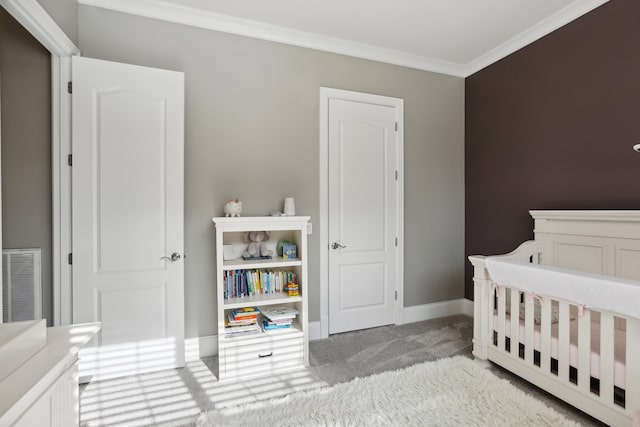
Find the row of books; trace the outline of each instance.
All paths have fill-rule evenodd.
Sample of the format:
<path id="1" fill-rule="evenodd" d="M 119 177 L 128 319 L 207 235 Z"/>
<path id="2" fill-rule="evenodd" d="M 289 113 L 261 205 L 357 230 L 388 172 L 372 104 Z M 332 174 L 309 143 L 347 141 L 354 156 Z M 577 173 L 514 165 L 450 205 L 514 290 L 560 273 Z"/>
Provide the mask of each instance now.
<path id="1" fill-rule="evenodd" d="M 226 299 L 265 294 L 271 294 L 286 291 L 290 288 L 298 287 L 298 275 L 294 272 L 263 270 L 230 270 L 224 272 L 223 276 L 224 284 L 224 298 Z"/>
<path id="2" fill-rule="evenodd" d="M 245 307 L 229 311 L 225 319 L 225 337 L 233 337 L 257 334 L 274 330 L 284 329 L 292 327 L 292 323 L 299 313 L 296 309 L 286 306 L 271 306 L 265 307 L 261 310 L 256 307 Z"/>

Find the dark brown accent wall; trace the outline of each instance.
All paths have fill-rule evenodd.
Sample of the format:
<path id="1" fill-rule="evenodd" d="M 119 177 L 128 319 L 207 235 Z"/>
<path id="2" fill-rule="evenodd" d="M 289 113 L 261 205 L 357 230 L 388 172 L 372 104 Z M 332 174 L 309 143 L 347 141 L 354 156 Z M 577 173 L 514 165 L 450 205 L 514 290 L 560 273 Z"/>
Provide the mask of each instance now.
<path id="1" fill-rule="evenodd" d="M 533 222 L 527 211 L 534 209 L 640 209 L 640 154 L 633 151 L 632 146 L 640 141 L 640 3 L 636 0 L 612 0 L 592 12 L 466 79 L 465 195 L 465 254 L 499 254 L 512 250 L 522 241 L 533 238 Z M 473 298 L 472 270 L 467 261 L 465 297 Z"/>
<path id="2" fill-rule="evenodd" d="M 2 221 L 2 247 L 7 248 L 42 248 L 41 268 L 43 289 L 42 301 L 43 315 L 51 326 L 52 319 L 52 216 L 51 123 L 51 54 L 4 9 L 0 6 L 0 59 L 1 125 Z"/>

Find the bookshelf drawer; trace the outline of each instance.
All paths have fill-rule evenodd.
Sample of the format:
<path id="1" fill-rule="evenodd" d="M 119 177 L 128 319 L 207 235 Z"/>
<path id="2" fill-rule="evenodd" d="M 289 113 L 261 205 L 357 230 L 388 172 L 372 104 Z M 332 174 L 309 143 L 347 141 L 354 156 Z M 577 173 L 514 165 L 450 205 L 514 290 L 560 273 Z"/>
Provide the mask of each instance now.
<path id="1" fill-rule="evenodd" d="M 234 377 L 245 377 L 268 373 L 274 371 L 287 369 L 303 365 L 303 338 L 291 338 L 291 339 L 272 341 L 259 344 L 249 345 L 225 346 L 221 354 L 220 373 L 221 378 Z"/>

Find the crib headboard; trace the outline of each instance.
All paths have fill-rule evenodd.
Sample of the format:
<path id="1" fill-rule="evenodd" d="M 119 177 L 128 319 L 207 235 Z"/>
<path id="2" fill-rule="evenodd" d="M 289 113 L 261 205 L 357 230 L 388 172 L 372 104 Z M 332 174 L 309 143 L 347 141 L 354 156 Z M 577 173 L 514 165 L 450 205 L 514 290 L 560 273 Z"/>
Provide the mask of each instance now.
<path id="1" fill-rule="evenodd" d="M 545 248 L 542 264 L 599 274 L 621 277 L 640 281 L 640 210 L 609 210 L 605 211 L 579 210 L 572 211 L 534 210 L 529 212 L 535 221 L 534 228 L 535 240 L 545 242 Z"/>

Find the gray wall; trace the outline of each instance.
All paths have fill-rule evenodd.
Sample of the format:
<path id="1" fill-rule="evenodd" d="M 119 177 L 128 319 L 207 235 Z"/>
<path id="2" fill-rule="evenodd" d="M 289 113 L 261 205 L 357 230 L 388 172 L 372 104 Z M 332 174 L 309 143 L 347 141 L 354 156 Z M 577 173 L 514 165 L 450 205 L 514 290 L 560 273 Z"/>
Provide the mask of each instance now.
<path id="1" fill-rule="evenodd" d="M 319 124 L 319 87 L 324 86 L 398 97 L 405 99 L 405 307 L 463 297 L 464 239 L 464 79 L 322 52 L 137 17 L 87 6 L 79 6 L 79 32 L 80 48 L 84 56 L 185 72 L 186 83 L 185 102 L 185 252 L 186 320 L 187 336 L 215 334 L 214 232 L 211 217 L 222 214 L 222 206 L 228 198 L 237 197 L 244 201 L 244 215 L 262 215 L 280 209 L 284 196 L 295 196 L 297 213 L 311 216 L 314 228 L 309 247 L 310 292 L 310 321 L 319 320 Z"/>
<path id="2" fill-rule="evenodd" d="M 42 248 L 43 315 L 51 326 L 52 316 L 52 279 L 51 266 L 52 228 L 51 211 L 51 76 L 50 54 L 17 22 L 0 6 L 0 66 L 2 101 L 1 109 L 2 141 L 2 247 L 7 248 Z"/>
<path id="3" fill-rule="evenodd" d="M 78 44 L 78 5 L 77 0 L 37 0 L 41 5 L 57 24 L 66 34 L 77 47 Z"/>

